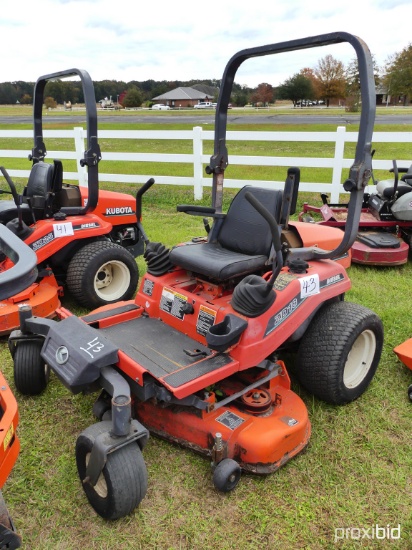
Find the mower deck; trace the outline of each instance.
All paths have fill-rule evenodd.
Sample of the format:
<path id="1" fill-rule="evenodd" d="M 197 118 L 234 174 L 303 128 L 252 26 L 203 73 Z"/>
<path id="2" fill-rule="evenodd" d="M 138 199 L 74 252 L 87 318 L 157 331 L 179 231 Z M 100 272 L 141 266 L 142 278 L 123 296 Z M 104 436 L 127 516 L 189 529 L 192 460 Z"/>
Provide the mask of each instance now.
<path id="1" fill-rule="evenodd" d="M 19 317 L 19 305 L 29 302 L 33 310 L 33 314 L 39 317 L 52 318 L 56 316 L 56 311 L 60 306 L 60 302 L 59 297 L 61 292 L 61 288 L 52 274 L 43 278 L 38 283 L 34 283 L 25 290 L 5 300 L 0 302 L 0 336 L 7 335 L 13 330 L 19 327 L 20 322 Z"/>
<path id="2" fill-rule="evenodd" d="M 401 344 L 394 348 L 394 351 L 398 357 L 408 368 L 412 370 L 412 337 Z"/>
<path id="3" fill-rule="evenodd" d="M 274 472 L 307 447 L 311 433 L 311 427 L 306 407 L 302 400 L 288 388 L 289 380 L 281 362 L 281 368 L 281 374 L 272 380 L 267 387 L 251 390 L 228 405 L 200 411 L 192 407 L 183 407 L 176 405 L 161 407 L 153 400 L 142 402 L 136 408 L 136 416 L 152 433 L 162 438 L 193 450 L 203 455 L 214 458 L 213 437 L 219 432 L 225 444 L 224 458 L 230 458 L 236 461 L 243 471 L 256 474 L 268 474 Z M 240 384 L 236 376 L 225 380 L 226 386 Z M 206 394 L 206 400 L 213 401 L 213 392 Z"/>
<path id="4" fill-rule="evenodd" d="M 368 265 L 393 266 L 407 264 L 409 253 L 409 246 L 399 237 L 393 234 L 388 234 L 381 232 L 361 232 L 352 247 L 352 262 L 357 264 Z M 381 241 L 385 241 L 385 234 L 388 238 L 388 246 L 371 246 L 360 240 L 365 237 L 371 240 L 375 237 Z"/>
<path id="5" fill-rule="evenodd" d="M 134 319 L 100 329 L 103 335 L 119 349 L 119 358 L 123 374 L 127 376 L 134 393 L 140 394 L 136 382 L 151 385 L 153 376 L 179 400 L 192 400 L 193 406 L 183 406 L 179 401 L 159 407 L 158 399 L 135 400 L 134 410 L 137 419 L 156 435 L 210 457 L 214 454 L 213 439 L 215 434 L 220 433 L 225 444 L 224 458 L 234 459 L 246 471 L 257 474 L 267 474 L 275 471 L 304 449 L 310 440 L 311 428 L 306 407 L 303 402 L 290 388 L 290 381 L 283 362 L 267 362 L 264 366 L 239 373 L 239 363 L 227 353 L 216 352 L 158 319 L 142 315 Z M 131 314 L 133 310 L 130 303 L 116 309 L 118 315 Z M 91 322 L 105 315 L 92 313 L 82 319 Z M 142 308 L 137 307 L 134 314 L 141 314 Z M 136 364 L 140 366 L 141 372 L 137 374 Z"/>
<path id="6" fill-rule="evenodd" d="M 411 222 L 407 222 L 387 220 L 379 220 L 367 209 L 363 208 L 361 213 L 359 226 L 360 230 L 357 238 L 351 248 L 351 259 L 353 263 L 364 265 L 393 266 L 407 264 L 410 247 L 401 236 L 402 228 L 411 228 Z M 312 213 L 321 214 L 323 219 L 315 223 L 319 225 L 344 229 L 348 211 L 347 207 L 333 207 L 327 204 L 317 207 L 305 203 L 299 218 L 303 219 L 305 214 Z"/>

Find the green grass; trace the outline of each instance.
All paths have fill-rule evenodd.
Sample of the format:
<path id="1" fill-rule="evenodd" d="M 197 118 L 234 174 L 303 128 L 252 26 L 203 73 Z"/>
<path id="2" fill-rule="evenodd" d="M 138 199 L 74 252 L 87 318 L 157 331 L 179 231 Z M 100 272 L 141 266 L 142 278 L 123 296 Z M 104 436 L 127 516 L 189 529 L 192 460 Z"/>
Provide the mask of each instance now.
<path id="1" fill-rule="evenodd" d="M 78 479 L 74 456 L 75 441 L 79 433 L 94 421 L 91 410 L 95 395 L 72 395 L 53 376 L 45 393 L 35 398 L 24 397 L 16 392 L 20 415 L 19 433 L 22 447 L 18 461 L 2 491 L 18 531 L 23 537 L 24 547 L 33 550 L 112 550 L 187 550 L 326 549 L 387 548 L 409 550 L 412 530 L 411 514 L 412 456 L 410 452 L 411 406 L 405 392 L 412 379 L 412 373 L 401 364 L 393 352 L 393 347 L 411 336 L 411 295 L 412 263 L 396 268 L 380 268 L 352 266 L 349 271 L 353 286 L 345 299 L 370 307 L 382 318 L 385 330 L 385 341 L 381 362 L 371 386 L 359 400 L 343 407 L 333 407 L 314 398 L 303 390 L 292 377 L 293 388 L 303 399 L 308 409 L 312 426 L 312 436 L 307 449 L 274 474 L 264 477 L 244 476 L 234 492 L 226 495 L 217 493 L 213 487 L 209 462 L 189 451 L 151 437 L 144 453 L 149 475 L 149 490 L 139 508 L 129 517 L 109 524 L 97 516 L 87 502 Z M 203 233 L 202 219 L 176 213 L 176 204 L 193 202 L 191 188 L 154 185 L 145 196 L 143 209 L 145 230 L 152 240 L 160 240 L 169 246 Z M 334 543 L 335 530 L 341 528 L 370 528 L 376 525 L 394 527 L 401 524 L 401 541 L 358 540 Z M 5 339 L 0 346 L 2 370 L 13 388 L 12 363 Z M 301 194 L 300 203 L 316 200 L 312 194 Z M 64 304 L 79 314 L 79 309 L 66 297 Z M 202 203 L 210 205 L 210 191 L 206 190 Z M 225 209 L 234 192 L 230 189 L 225 195 Z M 138 263 L 142 275 L 146 266 L 140 257 Z M 123 185 L 122 190 L 133 192 L 134 186 Z"/>

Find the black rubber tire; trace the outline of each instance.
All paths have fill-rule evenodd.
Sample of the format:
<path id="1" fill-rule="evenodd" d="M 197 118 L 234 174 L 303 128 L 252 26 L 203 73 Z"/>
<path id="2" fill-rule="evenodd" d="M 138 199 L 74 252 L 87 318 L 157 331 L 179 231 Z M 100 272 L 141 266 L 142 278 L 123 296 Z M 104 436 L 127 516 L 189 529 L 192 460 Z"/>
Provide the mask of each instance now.
<path id="1" fill-rule="evenodd" d="M 341 301 L 327 304 L 317 313 L 303 337 L 299 347 L 296 363 L 296 371 L 302 385 L 312 394 L 326 402 L 337 405 L 342 405 L 360 397 L 369 385 L 375 373 L 380 359 L 383 343 L 383 326 L 379 317 L 372 311 L 358 304 Z"/>
<path id="2" fill-rule="evenodd" d="M 50 370 L 42 358 L 40 353 L 44 342 L 40 341 L 22 340 L 16 344 L 13 358 L 14 364 L 14 382 L 18 391 L 24 395 L 37 395 L 43 392 L 47 386 L 49 379 Z"/>
<path id="3" fill-rule="evenodd" d="M 67 273 L 66 281 L 68 289 L 79 304 L 87 308 L 92 309 L 108 304 L 132 298 L 136 290 L 139 276 L 137 263 L 131 253 L 122 246 L 110 241 L 96 241 L 87 244 L 76 253 L 70 262 Z M 98 289 L 97 284 L 103 285 Z"/>
<path id="4" fill-rule="evenodd" d="M 408 397 L 411 402 L 412 402 L 412 386 L 411 384 L 408 388 Z"/>
<path id="5" fill-rule="evenodd" d="M 135 441 L 109 454 L 101 475 L 95 487 L 87 483 L 81 483 L 91 505 L 98 514 L 105 519 L 114 520 L 130 514 L 140 503 L 147 491 L 148 477 L 146 466 L 140 448 Z M 110 430 L 111 422 L 100 422 L 90 426 L 79 435 L 76 444 L 76 460 L 78 472 L 81 482 L 85 477 L 88 458 L 96 438 L 99 434 Z"/>
<path id="6" fill-rule="evenodd" d="M 226 458 L 217 464 L 213 473 L 213 481 L 215 488 L 221 492 L 227 493 L 233 490 L 238 484 L 240 480 L 241 474 L 241 469 L 238 463 L 232 459 Z"/>

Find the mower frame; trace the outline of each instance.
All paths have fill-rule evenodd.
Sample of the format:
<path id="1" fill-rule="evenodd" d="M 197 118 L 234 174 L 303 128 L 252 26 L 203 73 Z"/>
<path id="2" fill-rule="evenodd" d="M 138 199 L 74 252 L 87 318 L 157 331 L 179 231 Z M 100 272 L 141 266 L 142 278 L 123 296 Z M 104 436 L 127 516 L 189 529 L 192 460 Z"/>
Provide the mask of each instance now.
<path id="1" fill-rule="evenodd" d="M 145 238 L 148 269 L 134 300 L 103 307 L 79 319 L 63 308 L 59 309 L 60 322 L 36 318 L 27 306 L 20 309 L 20 330 L 12 332 L 8 343 L 15 362 L 15 374 L 26 367 L 17 359 L 19 348 L 32 338 L 43 340 L 40 362 L 48 365 L 66 387 L 74 393 L 103 389 L 93 408 L 99 421 L 79 436 L 76 450 L 77 468 L 89 501 L 101 516 L 112 520 L 132 511 L 144 497 L 148 475 L 139 455 L 150 432 L 210 457 L 212 463 L 214 487 L 223 492 L 233 491 L 239 481 L 241 470 L 257 474 L 272 473 L 305 448 L 309 442 L 311 427 L 305 403 L 293 392 L 284 362 L 278 357 L 282 350 L 298 350 L 299 380 L 319 398 L 341 405 L 359 397 L 366 390 L 379 363 L 384 333 L 380 319 L 368 309 L 342 301 L 351 283 L 340 261 L 355 240 L 365 187 L 371 174 L 371 141 L 375 110 L 373 62 L 365 42 L 351 34 L 338 32 L 245 50 L 232 57 L 225 69 L 216 111 L 214 152 L 206 171 L 213 176 L 212 207 L 181 205 L 177 210 L 189 214 L 213 217 L 215 221 L 207 236 L 175 247 L 172 251 Z M 240 191 L 233 201 L 252 217 L 255 232 L 263 227 L 270 252 L 240 253 L 216 244 L 229 215 L 222 213 L 224 173 L 229 163 L 226 143 L 227 110 L 235 74 L 242 62 L 254 57 L 347 42 L 354 46 L 359 62 L 363 107 L 355 160 L 344 186 L 351 193 L 349 211 L 351 221 L 344 233 L 332 228 L 317 227 L 315 237 L 307 238 L 313 227 L 288 220 L 295 207 L 299 181 L 299 169 L 289 168 L 283 196 L 250 187 Z M 136 490 L 133 498 L 116 507 L 114 495 L 100 496 L 98 483 L 104 478 L 109 487 L 112 467 L 126 458 L 126 452 L 135 453 L 133 481 Z M 227 276 L 220 276 L 203 258 L 222 252 L 230 258 Z M 294 230 L 299 245 L 288 244 L 285 233 Z M 334 246 L 318 246 L 326 234 L 330 236 Z M 97 439 L 110 439 L 110 443 L 94 451 Z M 254 267 L 245 278 L 244 257 Z M 341 333 L 339 346 L 324 331 L 333 335 Z M 271 213 L 258 197 L 273 204 Z M 40 392 L 48 385 L 42 373 Z M 124 434 L 116 435 L 119 418 Z M 117 396 L 125 407 L 119 415 Z M 111 446 L 114 437 L 119 437 L 120 445 Z M 106 378 L 115 374 L 111 386 Z M 239 260 L 241 271 L 233 269 Z"/>

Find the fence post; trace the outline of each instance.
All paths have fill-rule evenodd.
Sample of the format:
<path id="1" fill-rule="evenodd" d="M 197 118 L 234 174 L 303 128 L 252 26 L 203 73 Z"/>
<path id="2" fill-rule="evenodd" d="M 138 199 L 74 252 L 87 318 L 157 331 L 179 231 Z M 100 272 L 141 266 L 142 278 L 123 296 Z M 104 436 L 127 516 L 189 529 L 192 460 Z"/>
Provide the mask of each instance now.
<path id="1" fill-rule="evenodd" d="M 84 129 L 81 127 L 74 127 L 74 135 L 76 158 L 76 162 L 79 186 L 87 186 L 87 166 L 81 167 L 80 160 L 84 158 L 85 145 L 84 144 L 85 137 L 84 133 Z"/>
<path id="2" fill-rule="evenodd" d="M 203 168 L 202 160 L 203 150 L 202 127 L 193 127 L 193 166 L 194 188 L 194 199 L 199 200 L 203 198 L 203 188 L 202 184 Z"/>
<path id="3" fill-rule="evenodd" d="M 342 184 L 342 175 L 344 154 L 345 138 L 346 127 L 339 126 L 337 129 L 335 146 L 334 163 L 332 177 L 332 189 L 330 203 L 339 203 L 339 194 L 343 191 Z"/>

